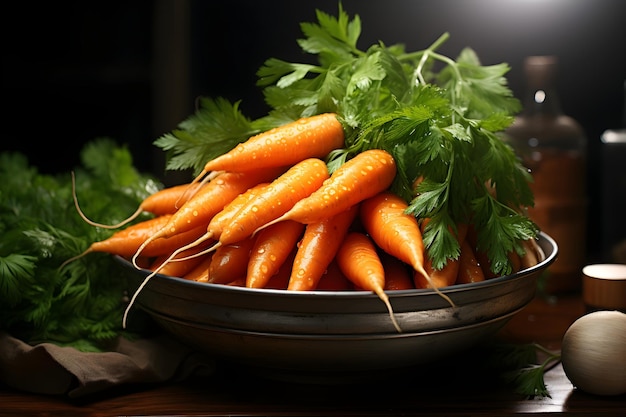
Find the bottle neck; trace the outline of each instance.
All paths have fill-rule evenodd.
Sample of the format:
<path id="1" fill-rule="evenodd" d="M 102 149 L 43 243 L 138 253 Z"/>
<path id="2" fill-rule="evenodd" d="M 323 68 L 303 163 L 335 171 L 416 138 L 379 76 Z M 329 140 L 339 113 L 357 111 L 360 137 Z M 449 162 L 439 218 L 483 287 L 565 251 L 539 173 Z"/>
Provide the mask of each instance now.
<path id="1" fill-rule="evenodd" d="M 529 57 L 525 63 L 526 87 L 524 101 L 523 99 L 524 113 L 528 116 L 542 115 L 545 116 L 558 116 L 563 114 L 558 94 L 556 90 L 555 82 L 556 74 L 556 59 L 553 57 Z"/>

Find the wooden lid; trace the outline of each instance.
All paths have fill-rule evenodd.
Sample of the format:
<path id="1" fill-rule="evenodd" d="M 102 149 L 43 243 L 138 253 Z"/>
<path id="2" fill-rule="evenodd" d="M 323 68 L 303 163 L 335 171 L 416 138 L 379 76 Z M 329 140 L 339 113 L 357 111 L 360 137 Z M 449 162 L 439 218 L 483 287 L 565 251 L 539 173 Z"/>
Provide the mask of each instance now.
<path id="1" fill-rule="evenodd" d="M 597 308 L 606 309 L 626 310 L 626 264 L 595 264 L 586 266 L 582 269 L 583 275 L 583 281 L 582 285 L 583 299 L 586 305 Z"/>

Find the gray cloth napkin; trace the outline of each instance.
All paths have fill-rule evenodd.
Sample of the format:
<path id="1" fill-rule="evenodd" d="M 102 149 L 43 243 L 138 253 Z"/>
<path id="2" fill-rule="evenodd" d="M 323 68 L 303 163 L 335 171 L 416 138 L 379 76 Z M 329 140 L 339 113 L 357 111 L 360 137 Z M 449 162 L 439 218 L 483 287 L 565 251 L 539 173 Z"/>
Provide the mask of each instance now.
<path id="1" fill-rule="evenodd" d="M 71 347 L 62 347 L 49 343 L 44 343 L 32 346 L 0 330 L 0 382 L 17 389 L 34 393 L 64 395 L 77 398 L 100 392 L 125 384 L 157 383 L 173 380 L 182 380 L 195 373 L 210 374 L 215 370 L 215 364 L 212 359 L 185 346 L 166 335 L 132 341 L 121 337 L 112 351 L 103 353 L 83 352 Z"/>

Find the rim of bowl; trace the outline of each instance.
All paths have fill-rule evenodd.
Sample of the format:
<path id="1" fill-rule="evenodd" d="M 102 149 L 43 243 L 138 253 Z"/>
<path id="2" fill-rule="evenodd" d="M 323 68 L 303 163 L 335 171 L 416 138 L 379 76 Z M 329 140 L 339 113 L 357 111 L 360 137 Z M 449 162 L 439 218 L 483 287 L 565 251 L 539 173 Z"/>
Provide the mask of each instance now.
<path id="1" fill-rule="evenodd" d="M 313 296 L 317 298 L 330 297 L 356 298 L 371 297 L 378 298 L 378 295 L 366 290 L 334 291 L 324 290 L 300 291 L 289 291 L 282 289 L 260 289 L 199 282 L 157 273 L 150 280 L 159 280 L 193 288 L 209 289 L 226 292 L 255 294 L 259 293 L 279 295 L 289 297 Z M 540 231 L 537 242 L 544 252 L 545 258 L 536 265 L 513 274 L 492 278 L 479 282 L 463 284 L 457 284 L 446 287 L 440 288 L 440 292 L 446 294 L 473 289 L 483 288 L 500 284 L 504 282 L 524 277 L 546 268 L 555 261 L 558 254 L 558 246 L 554 239 L 545 233 Z M 410 296 L 418 294 L 438 294 L 434 289 L 424 288 L 422 289 L 392 290 L 385 291 L 389 297 L 395 297 Z M 126 269 L 132 269 L 145 276 L 149 274 L 149 270 L 135 268 L 132 263 L 120 256 L 115 255 L 114 259 Z"/>
<path id="2" fill-rule="evenodd" d="M 187 327 L 197 328 L 203 330 L 212 331 L 237 335 L 259 337 L 268 337 L 280 339 L 315 340 L 321 341 L 364 340 L 399 339 L 416 337 L 470 330 L 483 327 L 510 319 L 522 310 L 526 306 L 521 307 L 490 319 L 466 324 L 459 326 L 431 329 L 421 331 L 405 332 L 400 333 L 396 332 L 358 333 L 288 333 L 256 331 L 252 330 L 229 328 L 182 320 L 150 309 L 147 312 L 156 319 L 170 322 Z"/>

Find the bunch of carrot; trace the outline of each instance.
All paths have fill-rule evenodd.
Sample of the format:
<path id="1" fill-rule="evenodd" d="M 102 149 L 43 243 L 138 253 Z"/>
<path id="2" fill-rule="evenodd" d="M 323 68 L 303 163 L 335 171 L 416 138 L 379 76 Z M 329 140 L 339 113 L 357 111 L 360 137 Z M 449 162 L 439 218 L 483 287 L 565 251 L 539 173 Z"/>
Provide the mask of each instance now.
<path id="1" fill-rule="evenodd" d="M 422 238 L 421 228 L 427 222 L 406 214 L 407 202 L 389 190 L 396 173 L 396 165 L 392 156 L 384 150 L 374 149 L 359 153 L 330 175 L 323 159 L 328 153 L 344 146 L 344 131 L 335 114 L 328 113 L 302 119 L 254 136 L 228 152 L 206 163 L 204 170 L 189 184 L 164 189 L 147 199 L 138 210 L 154 213 L 154 218 L 136 223 L 116 232 L 108 239 L 94 243 L 84 254 L 95 251 L 106 252 L 128 258 L 137 266 L 151 271 L 132 297 L 126 313 L 151 277 L 159 273 L 202 282 L 258 288 L 284 289 L 290 291 L 333 290 L 366 290 L 375 292 L 387 306 L 394 326 L 400 331 L 385 291 L 418 288 L 435 288 L 451 305 L 455 304 L 439 288 L 459 283 L 477 282 L 491 277 L 488 261 L 477 251 L 471 228 L 460 224 L 456 233 L 462 248 L 460 255 L 440 270 L 432 269 Z M 519 269 L 534 261 L 512 254 Z"/>

